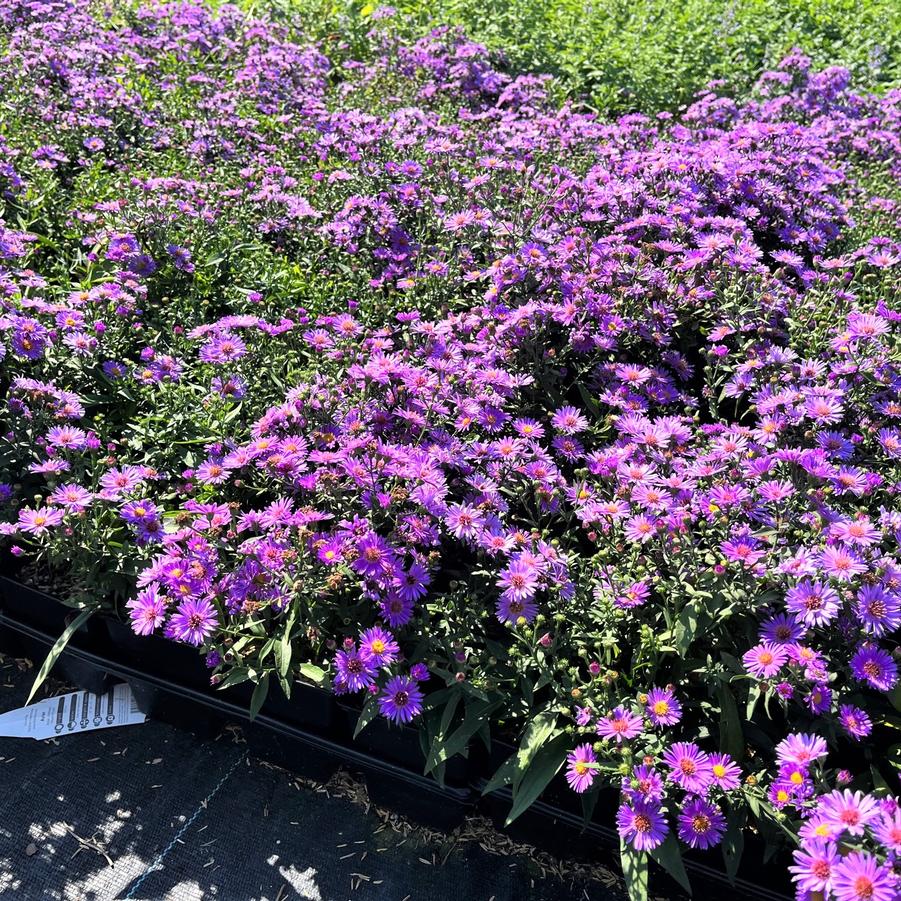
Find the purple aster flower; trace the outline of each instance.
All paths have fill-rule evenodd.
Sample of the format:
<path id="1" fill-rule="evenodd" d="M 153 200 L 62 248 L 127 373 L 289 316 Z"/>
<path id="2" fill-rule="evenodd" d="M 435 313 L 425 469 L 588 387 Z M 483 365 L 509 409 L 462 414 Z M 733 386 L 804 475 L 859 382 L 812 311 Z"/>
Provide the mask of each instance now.
<path id="1" fill-rule="evenodd" d="M 520 600 L 512 597 L 505 593 L 496 603 L 496 615 L 499 621 L 503 623 L 517 624 L 521 618 L 530 623 L 537 615 L 538 609 L 537 604 L 532 600 Z"/>
<path id="2" fill-rule="evenodd" d="M 87 440 L 87 434 L 81 429 L 70 426 L 60 426 L 50 429 L 46 437 L 49 446 L 63 450 L 80 450 L 86 447 Z"/>
<path id="3" fill-rule="evenodd" d="M 870 827 L 876 839 L 889 851 L 896 855 L 901 854 L 901 808 L 896 807 L 893 811 L 884 810 L 879 821 L 875 825 L 871 823 Z"/>
<path id="4" fill-rule="evenodd" d="M 624 797 L 628 800 L 637 800 L 647 802 L 661 801 L 664 793 L 664 781 L 662 775 L 651 766 L 643 764 L 633 768 L 631 776 L 623 777 L 621 790 Z"/>
<path id="5" fill-rule="evenodd" d="M 862 738 L 868 736 L 872 730 L 872 723 L 867 713 L 860 708 L 850 705 L 841 705 L 839 711 L 839 721 L 842 728 L 850 737 L 858 741 Z"/>
<path id="6" fill-rule="evenodd" d="M 865 631 L 876 636 L 881 636 L 896 630 L 901 623 L 901 605 L 896 595 L 890 594 L 880 585 L 864 585 L 858 593 L 855 607 L 855 611 L 861 620 Z"/>
<path id="7" fill-rule="evenodd" d="M 857 680 L 866 682 L 880 691 L 888 692 L 894 687 L 898 680 L 898 670 L 897 665 L 889 654 L 880 648 L 870 644 L 862 644 L 851 660 L 850 665 L 854 676 Z"/>
<path id="8" fill-rule="evenodd" d="M 379 699 L 380 712 L 387 718 L 397 723 L 408 723 L 422 711 L 423 694 L 414 680 L 404 676 L 395 676 L 387 682 Z"/>
<path id="9" fill-rule="evenodd" d="M 743 657 L 743 662 L 747 671 L 757 679 L 769 679 L 776 675 L 788 660 L 788 653 L 784 646 L 768 642 L 763 642 L 745 653 Z"/>
<path id="10" fill-rule="evenodd" d="M 181 602 L 176 612 L 171 618 L 167 626 L 167 634 L 179 640 L 199 647 L 218 625 L 218 615 L 212 604 L 206 598 L 191 598 Z"/>
<path id="11" fill-rule="evenodd" d="M 739 787 L 740 782 L 741 770 L 727 753 L 715 753 L 710 755 L 713 781 L 721 790 L 728 791 Z"/>
<path id="12" fill-rule="evenodd" d="M 680 839 L 692 848 L 706 849 L 715 846 L 721 841 L 726 825 L 726 820 L 719 808 L 705 799 L 696 797 L 688 800 L 683 806 L 678 817 L 678 834 Z"/>
<path id="13" fill-rule="evenodd" d="M 532 598 L 537 590 L 538 582 L 538 575 L 534 567 L 522 560 L 514 560 L 503 570 L 496 584 L 504 590 L 504 597 L 520 601 L 526 601 Z"/>
<path id="14" fill-rule="evenodd" d="M 559 432 L 563 434 L 570 435 L 585 431 L 589 425 L 588 421 L 576 407 L 570 406 L 564 406 L 555 412 L 551 419 L 553 427 Z"/>
<path id="15" fill-rule="evenodd" d="M 761 626 L 759 636 L 762 642 L 769 642 L 777 644 L 786 644 L 795 642 L 804 636 L 806 629 L 793 617 L 786 614 L 778 614 L 765 621 Z"/>
<path id="16" fill-rule="evenodd" d="M 829 887 L 833 871 L 840 858 L 834 844 L 820 839 L 805 842 L 802 848 L 793 852 L 795 864 L 789 867 L 793 882 L 797 883 L 799 891 L 812 893 L 817 892 L 825 892 Z"/>
<path id="17" fill-rule="evenodd" d="M 380 611 L 381 615 L 388 623 L 393 628 L 400 628 L 410 621 L 413 613 L 413 603 L 403 598 L 394 591 L 380 601 Z"/>
<path id="18" fill-rule="evenodd" d="M 157 519 L 159 513 L 158 509 L 154 503 L 148 500 L 136 500 L 128 503 L 124 505 L 120 513 L 121 518 L 126 522 L 130 524 L 144 523 L 148 521 Z"/>
<path id="19" fill-rule="evenodd" d="M 420 662 L 413 665 L 410 670 L 410 676 L 418 682 L 428 681 L 430 677 L 430 673 L 426 664 Z"/>
<path id="20" fill-rule="evenodd" d="M 655 688 L 648 694 L 645 706 L 646 713 L 654 726 L 672 726 L 679 722 L 682 716 L 682 710 L 681 705 L 669 688 Z"/>
<path id="21" fill-rule="evenodd" d="M 592 786 L 596 773 L 596 766 L 597 758 L 590 744 L 585 743 L 578 746 L 568 754 L 566 778 L 569 785 L 576 793 L 582 793 Z"/>
<path id="22" fill-rule="evenodd" d="M 26 508 L 19 511 L 17 525 L 20 532 L 38 535 L 45 534 L 50 529 L 60 524 L 63 520 L 64 515 L 62 510 L 45 507 L 34 509 Z"/>
<path id="23" fill-rule="evenodd" d="M 357 557 L 352 563 L 352 567 L 358 572 L 369 578 L 375 579 L 384 578 L 394 568 L 395 553 L 393 549 L 383 537 L 371 531 L 357 543 Z"/>
<path id="24" fill-rule="evenodd" d="M 125 605 L 130 611 L 130 615 L 133 631 L 139 635 L 150 635 L 163 624 L 166 612 L 166 601 L 159 592 L 159 585 L 155 582 L 147 586 Z"/>
<path id="25" fill-rule="evenodd" d="M 896 877 L 890 865 L 880 863 L 867 852 L 853 851 L 836 863 L 833 872 L 831 884 L 831 891 L 837 901 L 898 901 L 898 885 Z"/>
<path id="26" fill-rule="evenodd" d="M 667 749 L 663 755 L 663 760 L 670 768 L 669 779 L 691 794 L 703 795 L 713 780 L 712 765 L 708 756 L 695 743 L 677 742 Z"/>
<path id="27" fill-rule="evenodd" d="M 614 741 L 618 744 L 636 737 L 644 731 L 642 718 L 621 707 L 617 707 L 612 713 L 605 717 L 599 719 L 596 729 L 598 735 Z"/>
<path id="28" fill-rule="evenodd" d="M 824 582 L 804 581 L 788 590 L 786 597 L 787 607 L 794 614 L 798 621 L 809 627 L 825 625 L 837 616 L 840 606 L 840 600 L 836 591 Z"/>
<path id="29" fill-rule="evenodd" d="M 395 661 L 399 651 L 399 646 L 390 632 L 377 626 L 364 631 L 360 637 L 360 655 L 372 665 L 380 667 Z"/>
<path id="30" fill-rule="evenodd" d="M 92 503 L 94 495 L 78 484 L 71 483 L 58 486 L 48 498 L 49 502 L 72 512 L 80 512 L 86 509 Z"/>
<path id="31" fill-rule="evenodd" d="M 415 602 L 426 595 L 431 581 L 431 574 L 421 563 L 413 562 L 408 570 L 397 575 L 394 580 L 394 586 L 400 596 L 408 601 Z"/>
<path id="32" fill-rule="evenodd" d="M 351 643 L 349 647 L 337 651 L 334 663 L 336 671 L 335 684 L 345 691 L 356 692 L 370 687 L 375 682 L 376 666 L 358 651 L 355 644 Z"/>
<path id="33" fill-rule="evenodd" d="M 664 840 L 669 831 L 669 827 L 659 806 L 641 801 L 623 802 L 617 811 L 617 828 L 622 839 L 638 851 L 647 851 L 658 847 Z"/>
<path id="34" fill-rule="evenodd" d="M 827 755 L 828 751 L 826 741 L 821 736 L 801 734 L 793 734 L 788 736 L 776 746 L 776 755 L 779 762 L 790 762 L 805 766 L 818 759 Z"/>
<path id="35" fill-rule="evenodd" d="M 876 799 L 859 791 L 854 793 L 847 789 L 843 791 L 836 790 L 820 798 L 818 804 L 818 812 L 830 823 L 853 836 L 863 835 L 865 826 L 878 818 L 879 812 Z"/>

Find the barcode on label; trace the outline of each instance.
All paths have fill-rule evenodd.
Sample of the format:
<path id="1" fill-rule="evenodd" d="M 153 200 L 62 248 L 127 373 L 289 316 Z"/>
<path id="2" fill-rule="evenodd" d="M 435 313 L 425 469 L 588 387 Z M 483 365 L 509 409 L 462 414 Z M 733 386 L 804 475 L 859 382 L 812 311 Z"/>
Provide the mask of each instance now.
<path id="1" fill-rule="evenodd" d="M 133 695 L 130 700 L 130 713 L 134 714 L 138 714 L 141 712 L 136 700 Z"/>

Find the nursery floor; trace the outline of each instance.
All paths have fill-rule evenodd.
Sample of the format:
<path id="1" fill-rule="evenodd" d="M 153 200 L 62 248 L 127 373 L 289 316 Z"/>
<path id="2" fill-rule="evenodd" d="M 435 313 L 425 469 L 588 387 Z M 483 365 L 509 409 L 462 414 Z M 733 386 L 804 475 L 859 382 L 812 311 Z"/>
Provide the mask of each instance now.
<path id="1" fill-rule="evenodd" d="M 469 821 L 449 837 L 412 827 L 395 815 L 367 804 L 363 786 L 343 773 L 324 785 L 308 782 L 247 755 L 238 729 L 228 729 L 215 740 L 203 740 L 166 724 L 148 721 L 142 725 L 93 732 L 52 741 L 0 738 L 0 894 L 29 901 L 126 901 L 218 899 L 222 901 L 384 901 L 521 901 L 619 901 L 623 897 L 612 874 L 598 869 L 590 880 L 545 855 L 515 846 L 483 821 Z M 0 656 L 0 713 L 23 705 L 33 673 L 20 661 Z"/>

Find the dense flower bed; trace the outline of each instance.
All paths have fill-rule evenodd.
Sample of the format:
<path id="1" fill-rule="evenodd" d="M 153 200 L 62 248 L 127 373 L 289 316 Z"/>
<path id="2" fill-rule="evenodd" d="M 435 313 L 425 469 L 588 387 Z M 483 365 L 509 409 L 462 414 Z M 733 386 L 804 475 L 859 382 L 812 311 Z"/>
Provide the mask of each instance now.
<path id="1" fill-rule="evenodd" d="M 640 896 L 647 851 L 680 877 L 679 849 L 723 845 L 727 868 L 735 871 L 745 828 L 793 846 L 799 898 L 896 899 L 901 817 L 894 796 L 901 761 L 897 637 L 901 616 L 901 433 L 900 250 L 901 96 L 859 96 L 841 68 L 815 73 L 800 53 L 765 75 L 746 103 L 707 93 L 679 118 L 632 115 L 612 124 L 549 102 L 543 78 L 510 76 L 482 49 L 455 32 L 437 32 L 408 47 L 375 30 L 365 62 L 328 58 L 271 23 L 189 4 L 153 5 L 99 20 L 83 4 L 0 2 L 0 79 L 7 85 L 0 148 L 3 387 L 0 536 L 75 605 L 127 614 L 135 630 L 198 646 L 216 684 L 290 685 L 299 676 L 360 697 L 362 723 L 379 715 L 423 729 L 430 772 L 498 730 L 521 745 L 492 782 L 512 785 L 515 817 L 562 771 L 574 791 L 593 798 L 602 784 L 622 788 L 618 822 L 631 889 Z"/>

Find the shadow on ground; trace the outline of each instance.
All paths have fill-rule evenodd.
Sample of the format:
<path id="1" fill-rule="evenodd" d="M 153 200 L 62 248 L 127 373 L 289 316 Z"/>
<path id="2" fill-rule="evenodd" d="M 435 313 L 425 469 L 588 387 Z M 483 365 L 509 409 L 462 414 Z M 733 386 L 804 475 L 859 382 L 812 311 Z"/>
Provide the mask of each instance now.
<path id="1" fill-rule="evenodd" d="M 365 788 L 341 772 L 324 785 L 303 781 L 248 754 L 239 729 L 229 729 L 209 740 L 159 722 L 45 741 L 0 738 L 0 894 L 29 901 L 193 901 L 207 898 L 228 901 L 366 901 L 492 901 L 579 901 L 618 901 L 622 897 L 611 874 L 597 873 L 607 885 L 581 877 L 562 878 L 559 865 L 549 874 L 546 857 L 522 854 L 484 824 L 469 822 L 449 836 L 412 828 L 399 818 L 366 804 Z M 0 712 L 23 705 L 33 673 L 20 661 L 0 657 Z"/>

